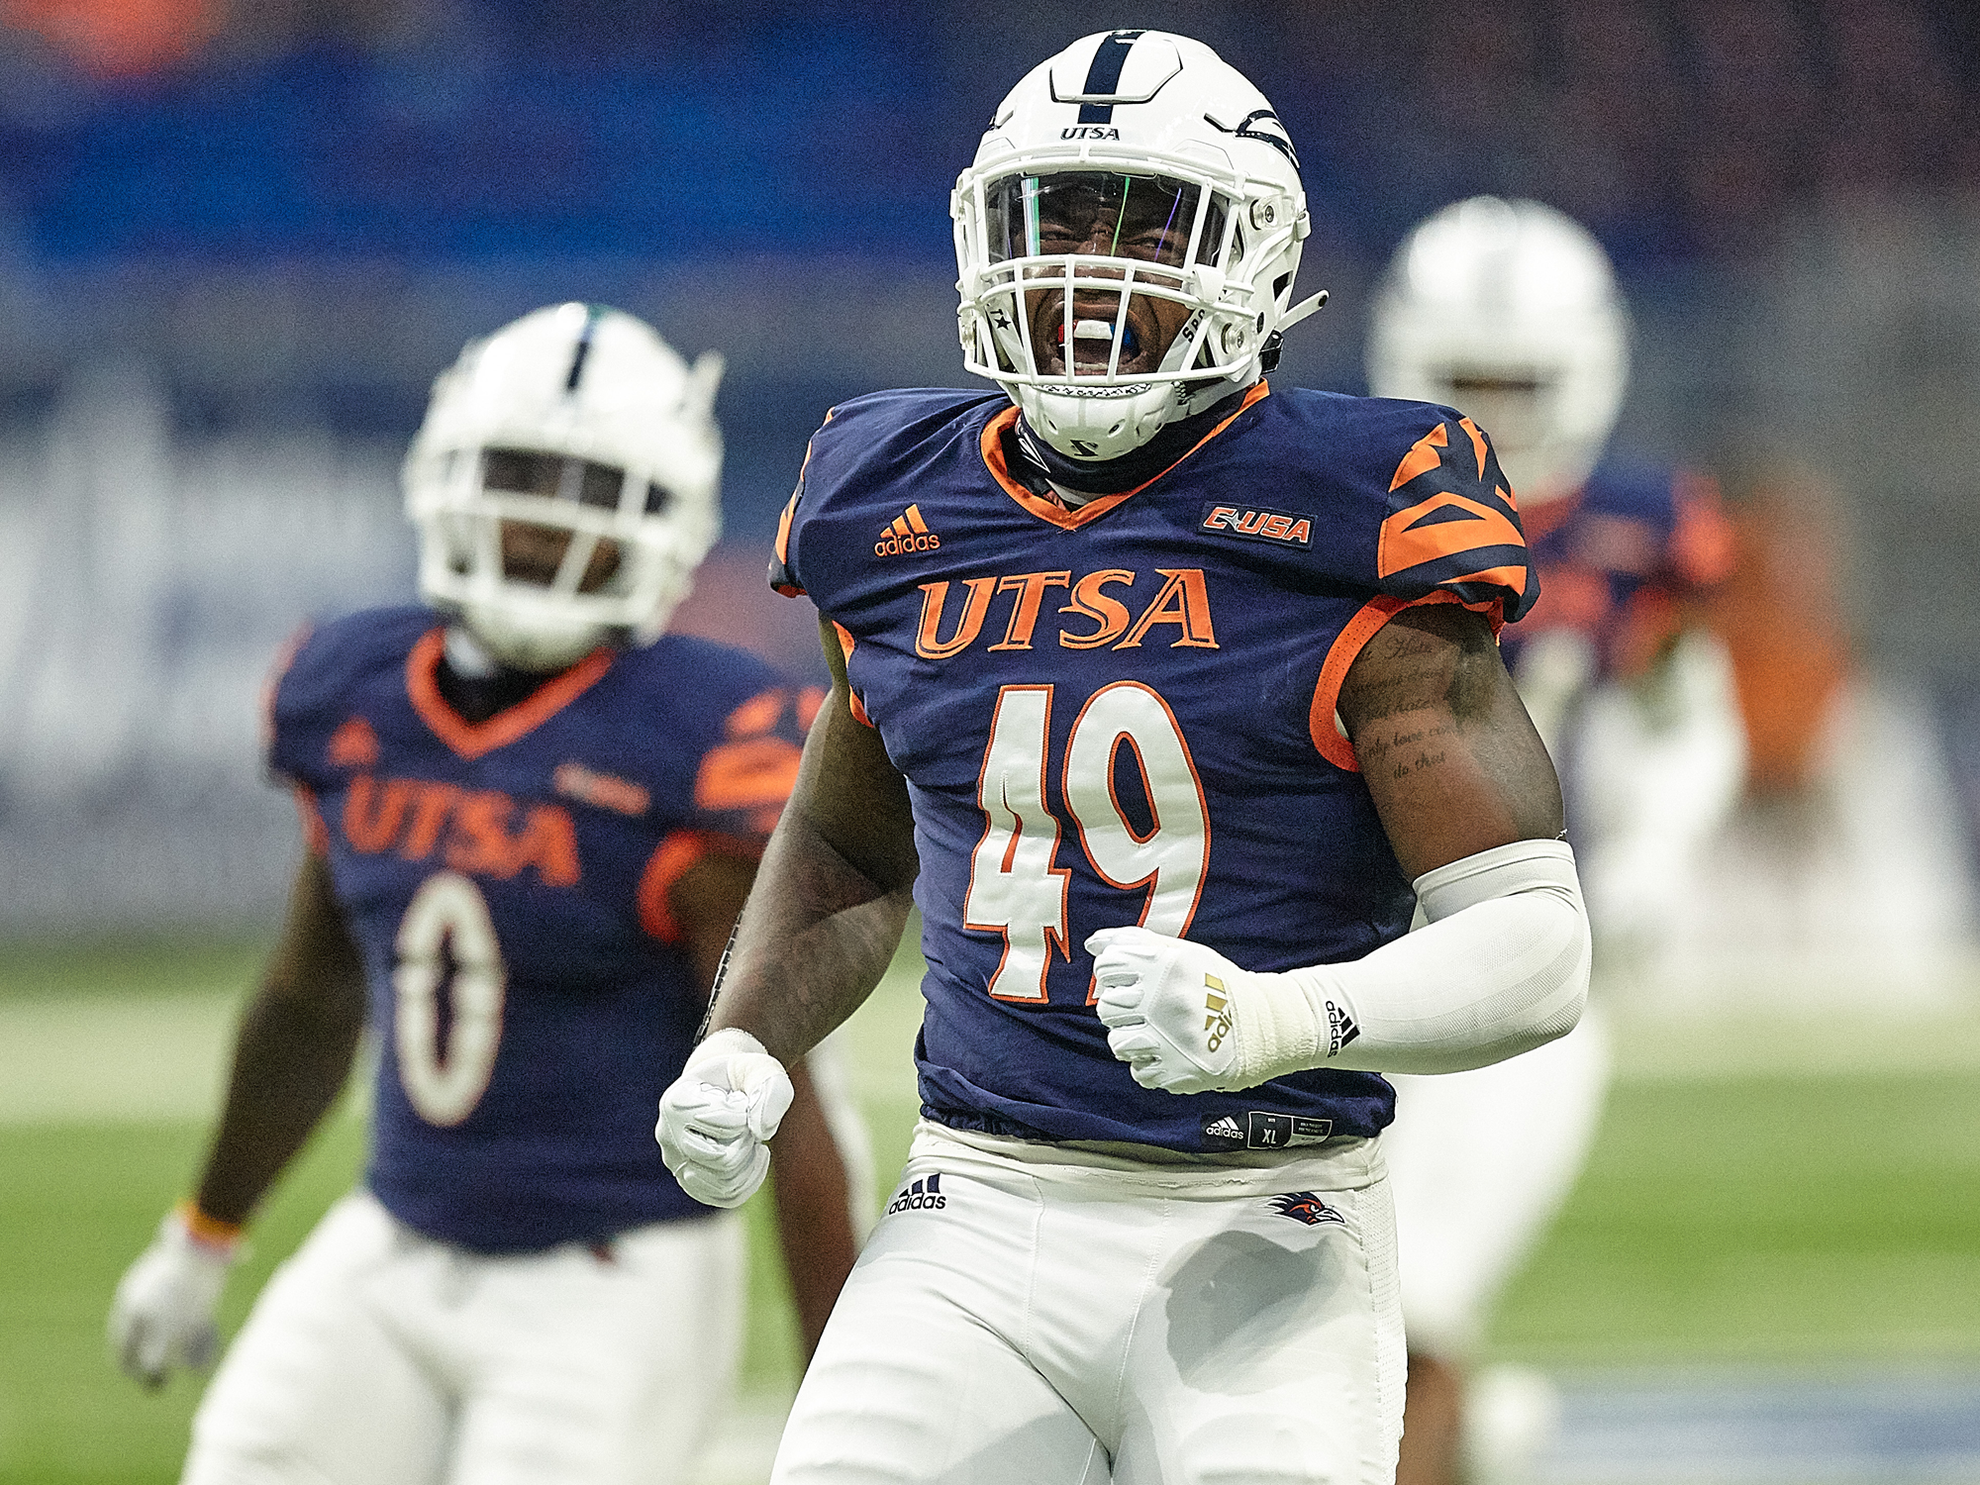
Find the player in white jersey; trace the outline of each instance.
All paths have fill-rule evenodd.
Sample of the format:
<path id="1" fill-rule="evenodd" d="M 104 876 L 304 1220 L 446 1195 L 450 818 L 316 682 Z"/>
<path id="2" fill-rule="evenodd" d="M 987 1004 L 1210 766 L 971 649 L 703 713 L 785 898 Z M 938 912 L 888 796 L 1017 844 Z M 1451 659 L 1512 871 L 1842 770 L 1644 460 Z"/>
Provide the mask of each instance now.
<path id="1" fill-rule="evenodd" d="M 1534 596 L 1522 538 L 1486 433 L 1452 410 L 1268 385 L 1280 333 L 1315 304 L 1292 299 L 1308 218 L 1292 145 L 1266 98 L 1198 41 L 1130 29 L 1084 38 L 1033 70 L 1000 105 L 953 198 L 965 360 L 1003 392 L 883 391 L 841 405 L 814 438 L 778 540 L 773 584 L 815 603 L 835 681 L 743 918 L 708 1036 L 661 1100 L 658 1140 L 686 1189 L 718 1206 L 746 1197 L 790 1092 L 784 1069 L 870 992 L 916 902 L 928 968 L 918 1062 L 923 1113 L 901 1189 L 863 1251 L 800 1390 L 772 1476 L 787 1485 L 936 1481 L 1384 1485 L 1393 1472 L 1403 1379 L 1391 1217 L 1378 1137 L 1392 1104 L 1381 1070 L 1472 1068 L 1544 1043 L 1573 1025 L 1585 992 L 1589 947 L 1554 773 L 1491 640 Z M 1433 922 L 1405 932 L 1418 898 Z"/>
<path id="2" fill-rule="evenodd" d="M 249 1214 L 343 1087 L 364 1022 L 380 1033 L 367 1172 L 266 1287 L 199 1407 L 184 1476 L 189 1485 L 636 1485 L 684 1480 L 722 1405 L 740 1352 L 744 1264 L 741 1224 L 686 1197 L 651 1148 L 646 1111 L 690 1049 L 720 954 L 797 766 L 804 719 L 816 700 L 743 651 L 665 629 L 716 529 L 720 441 L 710 412 L 720 358 L 688 366 L 642 321 L 598 306 L 568 304 L 539 311 L 468 347 L 441 381 L 405 468 L 409 512 L 421 532 L 421 605 L 368 610 L 313 628 L 292 649 L 269 694 L 268 761 L 295 790 L 308 842 L 280 945 L 242 1022 L 225 1110 L 199 1183 L 117 1288 L 111 1337 L 124 1368 L 151 1385 L 214 1349 L 214 1311 Z M 866 1214 L 856 1127 L 812 1064 L 775 1150 L 779 1223 L 808 1351 L 831 1308 Z"/>
<path id="3" fill-rule="evenodd" d="M 1473 198 L 1423 222 L 1397 252 L 1375 308 L 1368 347 L 1371 391 L 1454 403 L 1488 425 L 1513 486 L 1544 591 L 1532 613 L 1502 636 L 1514 678 L 1561 771 L 1601 966 L 1632 962 L 1654 949 L 1697 852 L 1734 803 L 1741 779 L 1742 733 L 1723 648 L 1688 619 L 1689 603 L 1726 573 L 1731 538 L 1708 481 L 1680 472 L 1602 460 L 1627 381 L 1627 323 L 1608 260 L 1591 234 L 1537 202 Z M 1527 1057 L 1443 1078 L 1397 1077 L 1397 1120 L 1384 1138 L 1395 1190 L 1410 1374 L 1401 1485 L 1449 1485 L 1461 1476 L 1522 1475 L 1545 1436 L 1553 1403 L 1543 1378 L 1506 1368 L 1485 1373 L 1466 1408 L 1467 1375 L 1497 1294 L 1543 1232 L 1587 1156 L 1610 1074 L 1604 1019 L 1591 1006 L 1577 1030 Z"/>

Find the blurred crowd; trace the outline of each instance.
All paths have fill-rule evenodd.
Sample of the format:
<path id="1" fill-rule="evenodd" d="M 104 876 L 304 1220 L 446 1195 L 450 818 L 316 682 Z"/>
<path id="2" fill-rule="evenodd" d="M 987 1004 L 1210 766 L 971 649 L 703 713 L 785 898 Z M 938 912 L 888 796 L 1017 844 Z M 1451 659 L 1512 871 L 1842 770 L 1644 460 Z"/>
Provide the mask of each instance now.
<path id="1" fill-rule="evenodd" d="M 741 639 L 799 669 L 816 662 L 802 619 L 761 598 L 761 556 L 810 429 L 833 401 L 880 384 L 958 383 L 946 194 L 1014 60 L 1110 20 L 1191 30 L 1253 75 L 1286 113 L 1317 223 L 1302 290 L 1332 288 L 1333 308 L 1292 338 L 1281 374 L 1308 384 L 1362 391 L 1361 344 L 1378 267 L 1417 218 L 1479 190 L 1548 200 L 1590 226 L 1616 263 L 1633 318 L 1633 379 L 1616 444 L 1718 476 L 1736 523 L 1741 561 L 1712 618 L 1736 658 L 1760 829 L 1739 863 L 1791 857 L 1808 818 L 1904 809 L 1933 818 L 1945 841 L 1879 856 L 1885 895 L 1942 923 L 1966 913 L 1959 828 L 1980 836 L 1980 608 L 1965 577 L 1980 543 L 1980 431 L 1968 427 L 1980 390 L 1980 10 L 1953 0 L 1329 0 L 1267 6 L 1152 0 L 1119 17 L 1058 0 L 995 6 L 747 1 L 709 11 L 672 0 L 0 0 L 0 576 L 0 783 L 0 913 L 9 927 L 257 916 L 290 845 L 280 803 L 255 784 L 251 698 L 266 656 L 303 611 L 345 610 L 410 592 L 395 470 L 434 373 L 464 340 L 543 302 L 583 296 L 646 315 L 685 351 L 723 350 L 727 531 L 682 622 Z M 1889 765 L 1894 736 L 1912 782 L 1808 805 L 1867 758 Z M 1843 876 L 1779 912 L 1818 923 L 1856 888 Z M 1715 940 L 1707 891 L 1697 961 L 1737 940 L 1734 914 Z"/>
<path id="2" fill-rule="evenodd" d="M 0 13 L 0 154 L 12 162 L 6 186 L 41 249 L 60 254 L 149 251 L 634 252 L 832 251 L 939 257 L 948 234 L 925 208 L 945 188 L 1005 70 L 982 59 L 1027 54 L 1035 37 L 1102 18 L 1069 4 L 893 6 L 866 0 L 824 8 L 777 0 L 721 6 L 719 25 L 678 1 L 585 0 L 549 8 L 516 0 L 293 0 L 248 6 L 217 0 L 7 0 Z M 1838 198 L 1980 183 L 1980 18 L 1957 0 L 1313 0 L 1289 5 L 1141 6 L 1119 23 L 1184 21 L 1264 82 L 1300 144 L 1322 240 L 1379 253 L 1427 210 L 1483 188 L 1549 200 L 1593 227 L 1626 271 L 1641 264 L 1762 251 L 1797 207 Z"/>

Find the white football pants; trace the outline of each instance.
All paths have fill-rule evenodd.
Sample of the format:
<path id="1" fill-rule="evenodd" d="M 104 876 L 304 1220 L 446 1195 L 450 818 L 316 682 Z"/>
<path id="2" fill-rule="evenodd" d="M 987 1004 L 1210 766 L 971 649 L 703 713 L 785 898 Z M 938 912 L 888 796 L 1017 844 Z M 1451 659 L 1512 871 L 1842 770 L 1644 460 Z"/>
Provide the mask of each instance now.
<path id="1" fill-rule="evenodd" d="M 1461 1362 L 1477 1348 L 1500 1290 L 1544 1231 L 1570 1190 L 1592 1144 L 1610 1075 L 1610 1048 L 1604 1017 L 1590 1005 L 1575 1030 L 1551 1043 L 1484 1068 L 1442 1075 L 1386 1075 L 1397 1091 L 1396 1119 L 1380 1138 L 1394 1195 L 1406 1330 L 1412 1352 Z"/>
<path id="2" fill-rule="evenodd" d="M 898 1192 L 863 1250 L 800 1389 L 773 1470 L 773 1485 L 896 1485 L 927 1480 L 985 1485 L 1170 1485 L 1321 1481 L 1334 1485 L 1386 1485 L 1394 1473 L 1405 1377 L 1389 1197 L 1375 1141 L 1353 1140 L 1309 1154 L 1273 1154 L 1246 1166 L 1130 1159 L 1083 1149 L 966 1134 L 922 1123 Z"/>
<path id="3" fill-rule="evenodd" d="M 732 1381 L 741 1339 L 743 1256 L 740 1222 L 730 1214 L 640 1228 L 615 1239 L 606 1258 L 579 1244 L 513 1257 L 478 1255 L 428 1239 L 395 1221 L 368 1192 L 342 1198 L 267 1285 L 210 1386 L 195 1418 L 183 1485 L 651 1485 L 685 1479 Z"/>

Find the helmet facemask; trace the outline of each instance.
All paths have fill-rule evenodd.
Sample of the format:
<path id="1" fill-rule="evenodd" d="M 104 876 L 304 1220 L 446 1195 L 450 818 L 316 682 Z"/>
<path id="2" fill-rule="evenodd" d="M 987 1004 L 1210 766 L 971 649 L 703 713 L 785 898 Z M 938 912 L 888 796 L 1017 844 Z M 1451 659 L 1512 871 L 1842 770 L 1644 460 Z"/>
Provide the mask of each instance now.
<path id="1" fill-rule="evenodd" d="M 663 486 L 614 466 L 555 452 L 499 447 L 457 454 L 454 463 L 467 488 L 441 494 L 422 510 L 422 523 L 432 534 L 422 554 L 422 589 L 436 605 L 459 614 L 492 655 L 523 669 L 562 668 L 600 643 L 637 641 L 643 626 L 661 624 L 686 592 L 700 553 L 663 519 L 674 498 Z"/>
<path id="2" fill-rule="evenodd" d="M 1074 459 L 1097 461 L 1119 457 L 1146 442 L 1159 428 L 1257 380 L 1262 334 L 1284 314 L 1290 294 L 1291 267 L 1261 287 L 1260 260 L 1293 256 L 1295 208 L 1291 198 L 1243 191 L 1182 159 L 1151 163 L 1142 157 L 1133 168 L 1096 168 L 1086 159 L 1052 171 L 1034 159 L 1029 168 L 963 178 L 958 201 L 958 251 L 971 266 L 963 281 L 961 315 L 966 368 L 1004 384 L 1038 435 Z"/>
<path id="3" fill-rule="evenodd" d="M 404 467 L 408 513 L 421 533 L 419 589 L 426 602 L 455 616 L 495 659 L 524 670 L 562 669 L 601 644 L 647 643 L 658 636 L 691 586 L 692 574 L 720 530 L 716 491 L 721 449 L 710 411 L 721 361 L 709 354 L 689 369 L 647 326 L 618 312 L 568 305 L 535 313 L 465 351 L 460 364 L 437 381 L 433 403 Z"/>

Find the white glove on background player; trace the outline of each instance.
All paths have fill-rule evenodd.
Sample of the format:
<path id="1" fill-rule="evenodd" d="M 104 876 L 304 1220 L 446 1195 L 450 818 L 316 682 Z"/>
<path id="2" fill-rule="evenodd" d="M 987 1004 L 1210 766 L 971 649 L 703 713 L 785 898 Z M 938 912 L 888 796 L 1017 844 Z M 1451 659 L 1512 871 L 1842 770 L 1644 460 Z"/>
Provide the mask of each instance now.
<path id="1" fill-rule="evenodd" d="M 219 1344 L 215 1315 L 228 1275 L 241 1253 L 240 1241 L 216 1241 L 194 1235 L 182 1210 L 176 1208 L 163 1219 L 156 1238 L 125 1273 L 115 1292 L 108 1323 L 109 1341 L 123 1371 L 150 1387 L 160 1386 L 175 1367 L 204 1369 L 212 1363 Z"/>
<path id="2" fill-rule="evenodd" d="M 1305 1069 L 1324 1067 L 1390 1072 L 1441 1073 L 1480 1067 L 1532 1049 L 1572 1029 L 1585 1002 L 1590 966 L 1589 933 L 1571 851 L 1564 842 L 1524 840 L 1489 849 L 1424 873 L 1414 884 L 1427 924 L 1354 960 L 1277 972 L 1249 972 L 1203 945 L 1134 927 L 1100 930 L 1087 940 L 1110 1048 L 1142 1086 L 1180 1093 L 1238 1090 Z"/>
<path id="3" fill-rule="evenodd" d="M 662 1094 L 655 1133 L 666 1165 L 687 1194 L 706 1205 L 728 1208 L 740 1205 L 760 1187 L 769 1167 L 768 1139 L 774 1136 L 795 1095 L 786 1069 L 752 1035 L 733 1027 L 710 1034 L 691 1054 L 679 1078 Z"/>

